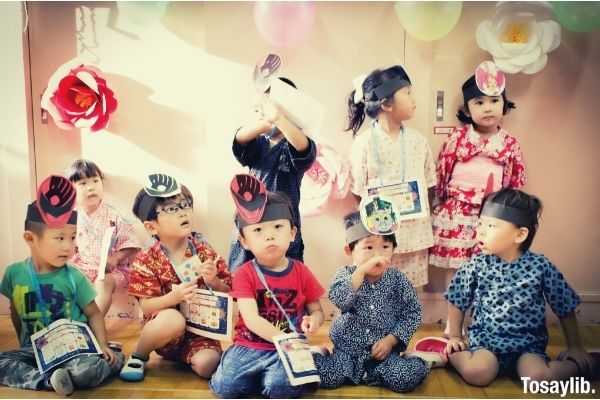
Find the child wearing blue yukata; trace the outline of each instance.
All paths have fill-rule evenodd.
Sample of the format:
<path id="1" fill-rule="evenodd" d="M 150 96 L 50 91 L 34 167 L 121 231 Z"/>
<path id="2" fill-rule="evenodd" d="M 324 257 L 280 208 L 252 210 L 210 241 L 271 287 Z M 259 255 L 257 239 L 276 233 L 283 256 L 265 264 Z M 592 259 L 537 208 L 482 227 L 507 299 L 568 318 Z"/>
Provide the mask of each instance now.
<path id="1" fill-rule="evenodd" d="M 414 288 L 404 274 L 396 268 L 390 268 L 391 260 L 396 243 L 395 234 L 382 236 L 369 233 L 363 225 L 359 213 L 355 212 L 345 217 L 346 240 L 345 253 L 352 257 L 352 265 L 343 267 L 338 270 L 329 289 L 329 300 L 343 312 L 332 324 L 330 336 L 334 346 L 333 353 L 327 355 L 315 354 L 315 360 L 321 380 L 321 388 L 336 388 L 348 381 L 355 384 L 381 385 L 397 392 L 411 391 L 424 380 L 434 363 L 421 358 L 402 354 L 421 322 L 422 310 Z"/>
<path id="2" fill-rule="evenodd" d="M 67 263 L 75 249 L 77 212 L 73 210 L 75 202 L 75 189 L 64 176 L 51 176 L 41 183 L 36 201 L 28 205 L 23 236 L 31 251 L 31 257 L 8 266 L 2 279 L 0 292 L 10 300 L 11 319 L 20 343 L 20 350 L 0 352 L 0 384 L 20 389 L 39 390 L 54 390 L 60 397 L 69 395 L 77 388 L 89 388 L 98 386 L 116 374 L 123 364 L 123 354 L 110 348 L 106 340 L 104 317 L 94 300 L 96 293 L 92 285 L 82 272 Z M 87 323 L 97 340 L 104 355 L 82 354 L 63 363 L 44 375 L 38 370 L 30 336 L 59 319 L 67 319 Z"/>
<path id="3" fill-rule="evenodd" d="M 287 398 L 298 397 L 317 388 L 315 384 L 291 385 L 273 342 L 274 337 L 286 333 L 295 332 L 314 333 L 322 324 L 324 317 L 319 300 L 324 290 L 308 267 L 300 261 L 286 257 L 286 252 L 294 237 L 295 231 L 290 203 L 285 194 L 267 192 L 257 179 L 249 175 L 237 175 L 232 188 L 237 207 L 236 224 L 239 228 L 241 244 L 252 251 L 256 258 L 243 264 L 234 275 L 232 293 L 237 300 L 240 316 L 235 328 L 234 344 L 223 354 L 219 367 L 210 380 L 210 388 L 219 398 L 235 398 L 261 395 L 270 398 Z"/>
<path id="4" fill-rule="evenodd" d="M 301 222 L 299 210 L 301 182 L 304 174 L 316 159 L 316 143 L 311 139 L 287 117 L 284 111 L 264 96 L 260 104 L 258 104 L 251 120 L 242 126 L 236 131 L 232 147 L 233 153 L 241 165 L 249 167 L 250 173 L 264 183 L 267 190 L 284 192 L 289 198 L 292 206 L 292 212 L 293 222 L 297 232 L 295 237 L 287 252 L 287 256 L 303 262 L 304 245 L 301 233 Z M 231 246 L 228 263 L 231 273 L 245 262 L 253 258 L 252 252 L 244 248 L 238 239 L 237 228 L 234 234 L 235 239 Z M 295 84 L 287 78 L 277 78 L 296 89 Z"/>
<path id="5" fill-rule="evenodd" d="M 467 383 L 479 386 L 489 385 L 498 375 L 505 374 L 527 377 L 533 381 L 565 380 L 575 376 L 586 376 L 593 379 L 592 372 L 600 372 L 600 359 L 597 353 L 588 354 L 584 349 L 579 335 L 575 311 L 580 302 L 580 298 L 565 280 L 561 272 L 545 257 L 529 250 L 537 230 L 541 204 L 539 199 L 516 189 L 503 189 L 488 196 L 483 206 L 477 230 L 477 237 L 482 249 L 482 254 L 476 256 L 461 266 L 447 290 L 446 297 L 449 302 L 448 325 L 451 331 L 446 350 L 449 355 L 449 361 Z M 548 341 L 548 334 L 545 322 L 545 300 L 559 318 L 567 343 L 567 350 L 551 362 L 545 351 Z M 473 317 L 468 332 L 468 345 L 461 335 L 465 312 L 473 306 Z"/>

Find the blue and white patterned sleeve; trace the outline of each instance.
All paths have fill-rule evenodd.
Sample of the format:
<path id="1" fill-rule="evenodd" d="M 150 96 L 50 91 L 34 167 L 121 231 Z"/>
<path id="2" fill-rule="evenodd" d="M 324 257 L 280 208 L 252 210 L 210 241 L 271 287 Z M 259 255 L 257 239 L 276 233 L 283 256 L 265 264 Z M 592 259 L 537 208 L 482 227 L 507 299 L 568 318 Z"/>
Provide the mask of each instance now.
<path id="1" fill-rule="evenodd" d="M 344 313 L 350 310 L 354 304 L 356 294 L 352 287 L 351 279 L 354 268 L 348 267 L 343 267 L 338 269 L 329 289 L 329 300 Z"/>
<path id="2" fill-rule="evenodd" d="M 546 300 L 555 314 L 560 318 L 561 318 L 574 311 L 581 302 L 580 298 L 567 282 L 561 272 L 557 269 L 555 265 L 548 260 L 546 260 L 543 278 L 543 292 Z"/>
<path id="3" fill-rule="evenodd" d="M 405 349 L 413 335 L 420 326 L 422 319 L 422 307 L 419 301 L 416 291 L 405 275 L 398 271 L 398 281 L 396 289 L 398 295 L 397 304 L 402 308 L 396 311 L 399 318 L 391 333 L 402 342 Z"/>
<path id="4" fill-rule="evenodd" d="M 485 264 L 485 256 L 479 254 L 468 261 L 463 263 L 452 280 L 445 294 L 445 297 L 450 303 L 464 312 L 469 309 L 472 304 L 476 287 L 477 287 L 477 275 L 480 265 Z"/>

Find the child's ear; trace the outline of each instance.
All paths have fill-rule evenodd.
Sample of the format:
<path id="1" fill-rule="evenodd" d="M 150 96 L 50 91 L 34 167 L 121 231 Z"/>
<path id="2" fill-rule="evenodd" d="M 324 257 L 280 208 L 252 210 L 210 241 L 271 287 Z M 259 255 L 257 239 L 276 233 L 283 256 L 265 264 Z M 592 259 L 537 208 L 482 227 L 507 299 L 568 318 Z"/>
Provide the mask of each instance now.
<path id="1" fill-rule="evenodd" d="M 292 240 L 291 241 L 292 243 L 295 239 L 297 234 L 297 228 L 294 226 L 292 226 L 291 231 Z"/>
<path id="2" fill-rule="evenodd" d="M 387 112 L 391 111 L 392 107 L 391 102 L 389 100 L 385 100 L 381 105 L 381 110 Z"/>
<path id="3" fill-rule="evenodd" d="M 529 234 L 529 229 L 525 227 L 521 227 L 520 229 L 519 227 L 519 232 L 515 240 L 515 243 L 520 244 L 524 242 L 527 238 Z"/>
<path id="4" fill-rule="evenodd" d="M 347 243 L 344 247 L 344 251 L 347 256 L 351 256 L 352 254 L 352 250 L 351 250 L 349 245 Z"/>
<path id="5" fill-rule="evenodd" d="M 143 222 L 144 227 L 148 233 L 149 233 L 154 236 L 158 234 L 156 224 L 158 223 L 155 221 L 150 221 L 148 220 Z"/>
<path id="6" fill-rule="evenodd" d="M 245 250 L 249 250 L 247 242 L 245 237 L 240 234 L 239 234 L 238 238 L 240 243 Z"/>
<path id="7" fill-rule="evenodd" d="M 35 234 L 33 232 L 26 230 L 23 234 L 23 238 L 27 245 L 30 246 L 34 243 Z"/>

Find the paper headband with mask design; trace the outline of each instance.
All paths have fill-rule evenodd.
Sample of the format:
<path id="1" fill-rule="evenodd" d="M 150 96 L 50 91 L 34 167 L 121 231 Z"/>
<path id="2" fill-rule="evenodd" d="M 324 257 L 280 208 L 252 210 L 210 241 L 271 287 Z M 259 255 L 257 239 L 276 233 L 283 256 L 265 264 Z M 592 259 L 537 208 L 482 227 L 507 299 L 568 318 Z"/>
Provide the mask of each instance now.
<path id="1" fill-rule="evenodd" d="M 536 223 L 532 218 L 529 212 L 513 207 L 487 200 L 485 203 L 479 216 L 485 216 L 495 218 L 509 222 L 519 227 L 526 227 L 531 226 Z"/>
<path id="2" fill-rule="evenodd" d="M 43 180 L 37 189 L 36 201 L 28 205 L 26 221 L 40 223 L 44 224 L 50 228 L 56 229 L 61 228 L 67 224 L 77 224 L 77 213 L 74 209 L 76 196 L 75 190 L 71 182 L 65 177 L 56 175 L 52 175 Z"/>
<path id="3" fill-rule="evenodd" d="M 181 193 L 181 188 L 176 179 L 166 174 L 157 173 L 148 175 L 147 178 L 146 184 L 143 189 L 149 197 L 144 197 L 140 203 L 139 214 L 147 219 L 152 214 L 152 207 L 156 204 L 151 198 L 167 198 L 175 196 Z"/>
<path id="4" fill-rule="evenodd" d="M 287 219 L 293 222 L 292 213 L 288 203 L 268 203 L 268 193 L 263 182 L 251 175 L 247 174 L 239 174 L 234 176 L 230 184 L 230 191 L 235 204 L 237 213 L 236 222 L 239 229 L 249 225 L 280 219 Z"/>
<path id="5" fill-rule="evenodd" d="M 389 97 L 395 93 L 398 90 L 411 85 L 411 81 L 406 72 L 401 66 L 397 66 L 400 70 L 400 75 L 392 79 L 383 82 L 374 88 L 366 95 L 363 93 L 363 84 L 369 75 L 363 74 L 353 79 L 353 86 L 355 90 L 353 100 L 355 104 L 365 101 L 375 101 L 384 99 Z"/>
<path id="6" fill-rule="evenodd" d="M 503 72 L 491 61 L 484 61 L 477 67 L 474 75 L 472 76 L 464 83 L 462 88 L 464 101 L 465 105 L 470 100 L 477 97 L 488 96 L 500 96 L 505 90 L 506 82 L 506 78 Z"/>

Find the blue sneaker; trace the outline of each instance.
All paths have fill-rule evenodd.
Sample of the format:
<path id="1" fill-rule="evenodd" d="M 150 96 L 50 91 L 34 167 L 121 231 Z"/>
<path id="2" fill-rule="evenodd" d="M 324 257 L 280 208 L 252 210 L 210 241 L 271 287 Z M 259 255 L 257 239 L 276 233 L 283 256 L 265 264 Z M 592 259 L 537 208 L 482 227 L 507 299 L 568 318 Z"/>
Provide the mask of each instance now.
<path id="1" fill-rule="evenodd" d="M 145 374 L 144 372 L 145 362 L 132 356 L 130 356 L 125 364 L 121 370 L 119 375 L 122 380 L 130 382 L 138 382 L 143 380 Z"/>

